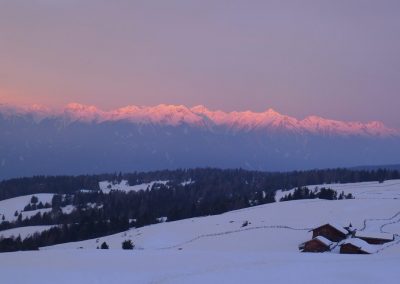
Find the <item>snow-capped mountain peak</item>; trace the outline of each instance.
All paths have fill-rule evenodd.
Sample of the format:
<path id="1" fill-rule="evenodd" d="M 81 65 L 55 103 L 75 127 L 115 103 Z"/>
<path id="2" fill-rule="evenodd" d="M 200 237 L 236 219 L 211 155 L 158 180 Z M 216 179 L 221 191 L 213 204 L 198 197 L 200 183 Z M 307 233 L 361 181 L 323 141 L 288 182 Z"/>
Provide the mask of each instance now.
<path id="1" fill-rule="evenodd" d="M 90 106 L 77 103 L 71 103 L 66 106 L 64 110 L 64 114 L 65 116 L 73 121 L 84 121 L 86 122 L 99 121 L 107 120 L 106 113 L 102 111 L 95 106 Z"/>
<path id="2" fill-rule="evenodd" d="M 85 105 L 77 103 L 71 103 L 66 106 L 63 111 L 59 112 L 53 111 L 45 107 L 34 105 L 30 107 L 13 107 L 9 105 L 0 105 L 0 113 L 6 116 L 22 115 L 29 114 L 39 121 L 46 117 L 63 117 L 66 121 L 74 122 L 78 121 L 94 123 L 99 123 L 107 121 L 127 121 L 132 123 L 165 125 L 170 126 L 189 125 L 195 127 L 224 127 L 231 131 L 269 131 L 288 132 L 302 134 L 328 135 L 333 136 L 338 135 L 342 136 L 353 135 L 385 137 L 390 136 L 400 136 L 399 130 L 389 128 L 379 121 L 373 121 L 366 123 L 341 121 L 323 118 L 318 116 L 309 116 L 301 120 L 290 116 L 284 115 L 271 108 L 266 109 L 264 112 L 238 111 L 226 112 L 219 110 L 211 110 L 204 106 L 200 105 L 190 108 L 183 105 L 175 105 L 161 104 L 152 107 L 132 105 L 109 111 L 103 111 L 95 106 Z"/>

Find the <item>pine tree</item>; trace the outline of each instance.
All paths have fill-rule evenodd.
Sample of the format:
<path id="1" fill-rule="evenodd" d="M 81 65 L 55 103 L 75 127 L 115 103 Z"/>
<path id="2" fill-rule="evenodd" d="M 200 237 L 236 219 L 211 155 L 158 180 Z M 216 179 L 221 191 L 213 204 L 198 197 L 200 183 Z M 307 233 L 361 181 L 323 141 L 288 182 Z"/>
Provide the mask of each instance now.
<path id="1" fill-rule="evenodd" d="M 122 249 L 127 250 L 132 250 L 134 247 L 134 245 L 131 240 L 126 240 L 122 242 Z"/>
<path id="2" fill-rule="evenodd" d="M 102 243 L 100 248 L 103 249 L 109 249 L 109 247 L 107 243 L 105 242 Z"/>
<path id="3" fill-rule="evenodd" d="M 38 202 L 38 198 L 37 197 L 33 195 L 31 198 L 31 201 L 29 201 L 33 204 L 39 203 Z"/>

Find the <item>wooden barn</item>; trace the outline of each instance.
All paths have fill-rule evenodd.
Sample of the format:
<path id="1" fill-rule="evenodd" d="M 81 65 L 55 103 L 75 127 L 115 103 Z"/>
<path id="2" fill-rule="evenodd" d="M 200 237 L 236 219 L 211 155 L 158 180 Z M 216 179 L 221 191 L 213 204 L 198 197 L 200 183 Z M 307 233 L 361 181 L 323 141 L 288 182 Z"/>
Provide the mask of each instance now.
<path id="1" fill-rule="evenodd" d="M 330 249 L 333 243 L 327 239 L 321 236 L 317 236 L 311 240 L 304 243 L 299 246 L 299 249 L 303 252 L 323 252 L 330 251 Z"/>
<path id="2" fill-rule="evenodd" d="M 329 223 L 328 223 L 311 230 L 313 233 L 313 239 L 317 237 L 317 236 L 321 236 L 333 242 L 338 242 L 345 239 L 349 233 L 347 230 L 342 227 L 335 224 Z"/>
<path id="3" fill-rule="evenodd" d="M 370 244 L 383 244 L 394 240 L 394 235 L 392 234 L 384 233 L 368 232 L 360 231 L 356 231 L 354 235 L 354 237 L 361 239 Z"/>
<path id="4" fill-rule="evenodd" d="M 356 238 L 351 238 L 343 241 L 340 245 L 340 253 L 343 254 L 370 254 L 375 252 L 377 250 L 372 246 L 363 240 Z"/>

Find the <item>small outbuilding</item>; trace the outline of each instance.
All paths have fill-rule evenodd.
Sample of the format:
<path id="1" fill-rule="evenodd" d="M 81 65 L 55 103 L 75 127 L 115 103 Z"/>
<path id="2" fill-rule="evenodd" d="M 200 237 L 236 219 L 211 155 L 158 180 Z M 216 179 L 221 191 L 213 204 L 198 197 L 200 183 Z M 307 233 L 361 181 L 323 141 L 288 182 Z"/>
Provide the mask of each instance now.
<path id="1" fill-rule="evenodd" d="M 376 250 L 373 246 L 372 246 L 366 242 L 360 239 L 356 238 L 350 238 L 345 240 L 339 244 L 340 248 L 340 253 L 343 254 L 371 254 L 377 251 Z"/>
<path id="2" fill-rule="evenodd" d="M 392 234 L 387 233 L 367 232 L 361 231 L 357 231 L 354 233 L 354 237 L 363 240 L 368 243 L 371 244 L 383 244 L 394 240 L 394 235 Z"/>
<path id="3" fill-rule="evenodd" d="M 333 243 L 329 240 L 324 237 L 320 236 L 318 236 L 300 245 L 299 248 L 302 252 L 323 252 L 330 251 L 331 247 Z"/>
<path id="4" fill-rule="evenodd" d="M 338 242 L 345 239 L 349 233 L 348 231 L 341 226 L 335 224 L 329 223 L 328 223 L 311 230 L 309 230 L 313 232 L 313 239 L 317 237 L 317 236 L 321 236 L 333 242 Z"/>

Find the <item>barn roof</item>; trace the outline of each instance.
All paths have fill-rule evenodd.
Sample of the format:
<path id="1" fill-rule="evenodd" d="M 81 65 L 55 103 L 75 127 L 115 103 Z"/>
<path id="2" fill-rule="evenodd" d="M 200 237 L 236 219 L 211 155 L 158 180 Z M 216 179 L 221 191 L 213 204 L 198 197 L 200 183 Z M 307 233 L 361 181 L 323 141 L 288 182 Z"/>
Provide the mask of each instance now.
<path id="1" fill-rule="evenodd" d="M 322 236 L 318 236 L 314 238 L 313 239 L 300 244 L 299 247 L 299 249 L 303 249 L 306 243 L 313 241 L 317 241 L 328 247 L 329 247 L 334 243 L 332 242 L 326 238 Z"/>
<path id="2" fill-rule="evenodd" d="M 357 238 L 351 238 L 344 240 L 338 244 L 341 246 L 346 244 L 350 244 L 365 252 L 370 254 L 375 253 L 377 249 L 372 245 L 369 244 L 361 239 Z"/>
<path id="3" fill-rule="evenodd" d="M 317 240 L 328 247 L 332 245 L 333 243 L 329 240 L 326 238 L 322 236 L 318 236 L 316 237 L 312 240 Z"/>
<path id="4" fill-rule="evenodd" d="M 313 229 L 311 231 L 315 230 L 324 226 L 329 226 L 346 235 L 348 234 L 348 232 L 344 227 L 334 223 L 328 223 L 324 224 Z"/>
<path id="5" fill-rule="evenodd" d="M 390 241 L 394 239 L 394 235 L 392 234 L 387 233 L 371 232 L 360 231 L 356 231 L 355 236 L 355 237 L 360 238 L 377 239 L 386 240 Z"/>

